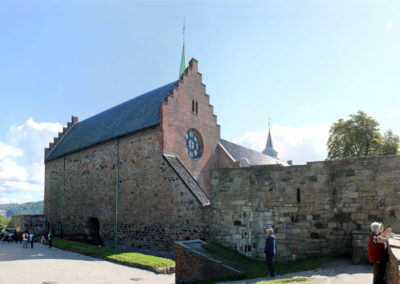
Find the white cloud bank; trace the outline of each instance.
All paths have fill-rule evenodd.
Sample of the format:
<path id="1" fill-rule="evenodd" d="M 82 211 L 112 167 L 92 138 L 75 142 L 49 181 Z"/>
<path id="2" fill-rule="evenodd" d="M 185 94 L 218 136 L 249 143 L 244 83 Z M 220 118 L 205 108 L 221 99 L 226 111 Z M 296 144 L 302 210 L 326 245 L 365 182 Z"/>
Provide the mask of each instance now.
<path id="1" fill-rule="evenodd" d="M 6 141 L 0 141 L 0 203 L 22 202 L 42 199 L 44 187 L 44 149 L 62 129 L 62 125 L 58 123 L 40 122 L 42 123 L 35 122 L 33 118 L 30 118 L 21 125 L 15 125 L 11 126 L 6 137 Z"/>
<path id="2" fill-rule="evenodd" d="M 393 25 L 393 21 L 390 21 L 387 26 L 387 29 L 390 30 L 392 29 Z"/>
<path id="3" fill-rule="evenodd" d="M 325 160 L 327 155 L 327 150 L 326 145 L 328 137 L 330 125 L 323 124 L 317 125 L 312 125 L 298 128 L 287 126 L 282 126 L 276 124 L 271 127 L 271 133 L 274 147 L 278 152 L 279 159 L 283 161 L 292 160 L 294 164 L 304 164 L 309 161 L 316 161 Z M 249 132 L 240 137 L 233 139 L 233 142 L 261 152 L 265 147 L 268 131 L 262 131 L 260 132 Z"/>

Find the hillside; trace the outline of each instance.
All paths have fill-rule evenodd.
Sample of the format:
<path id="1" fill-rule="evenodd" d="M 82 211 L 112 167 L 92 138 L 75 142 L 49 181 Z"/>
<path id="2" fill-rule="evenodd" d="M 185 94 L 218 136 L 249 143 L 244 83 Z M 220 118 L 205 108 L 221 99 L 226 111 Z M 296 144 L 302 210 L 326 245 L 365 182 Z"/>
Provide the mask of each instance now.
<path id="1" fill-rule="evenodd" d="M 43 201 L 40 201 L 36 202 L 30 202 L 18 204 L 0 204 L 0 209 L 6 210 L 6 217 L 10 217 L 14 215 L 35 214 L 43 214 Z"/>

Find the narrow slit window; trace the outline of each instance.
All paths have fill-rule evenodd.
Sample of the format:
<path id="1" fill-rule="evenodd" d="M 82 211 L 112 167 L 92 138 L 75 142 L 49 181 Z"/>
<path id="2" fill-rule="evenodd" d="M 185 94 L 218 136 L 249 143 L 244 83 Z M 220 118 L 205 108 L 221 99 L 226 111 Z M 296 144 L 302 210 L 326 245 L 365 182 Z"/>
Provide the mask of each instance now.
<path id="1" fill-rule="evenodd" d="M 193 99 L 192 101 L 192 112 L 196 111 L 195 110 L 195 104 Z"/>
<path id="2" fill-rule="evenodd" d="M 301 203 L 301 195 L 300 188 L 297 188 L 297 202 L 298 204 Z"/>
<path id="3" fill-rule="evenodd" d="M 196 115 L 198 112 L 198 102 L 196 100 Z"/>

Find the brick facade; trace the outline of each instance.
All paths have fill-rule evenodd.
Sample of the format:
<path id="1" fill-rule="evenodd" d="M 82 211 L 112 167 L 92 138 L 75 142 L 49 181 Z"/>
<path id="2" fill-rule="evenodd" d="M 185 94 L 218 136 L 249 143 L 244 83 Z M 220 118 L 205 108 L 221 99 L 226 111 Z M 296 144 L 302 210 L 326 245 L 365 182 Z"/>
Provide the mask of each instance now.
<path id="1" fill-rule="evenodd" d="M 183 283 L 197 280 L 212 279 L 218 279 L 240 274 L 240 271 L 237 270 L 209 257 L 198 249 L 192 249 L 190 245 L 199 246 L 206 243 L 199 240 L 192 241 L 175 242 L 176 266 L 176 283 Z"/>
<path id="2" fill-rule="evenodd" d="M 161 104 L 160 111 L 161 126 L 160 139 L 162 141 L 163 151 L 175 154 L 196 179 L 205 190 L 209 193 L 209 170 L 218 167 L 217 149 L 220 139 L 220 127 L 217 123 L 217 119 L 213 112 L 213 106 L 210 105 L 210 99 L 206 92 L 206 87 L 202 82 L 202 76 L 198 71 L 198 64 L 196 60 L 192 59 L 189 64 L 189 66 L 182 75 L 177 85 L 173 91 L 173 95 L 168 97 L 168 101 Z M 186 152 L 184 142 L 184 135 L 190 129 L 195 129 L 200 135 L 203 143 L 203 152 L 201 159 L 192 159 Z M 192 112 L 192 102 L 197 103 L 198 112 Z"/>

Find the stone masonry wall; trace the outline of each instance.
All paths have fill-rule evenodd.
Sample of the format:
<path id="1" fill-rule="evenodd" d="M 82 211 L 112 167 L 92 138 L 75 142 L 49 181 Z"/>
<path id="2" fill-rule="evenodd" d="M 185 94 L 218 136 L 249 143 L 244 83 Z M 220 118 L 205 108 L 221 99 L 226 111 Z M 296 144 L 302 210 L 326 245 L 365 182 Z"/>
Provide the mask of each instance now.
<path id="1" fill-rule="evenodd" d="M 41 234 L 44 232 L 45 228 L 45 216 L 43 215 L 15 215 L 11 217 L 10 223 L 8 227 L 13 228 L 14 228 L 19 232 L 23 232 L 27 231 L 30 233 L 37 234 Z"/>
<path id="2" fill-rule="evenodd" d="M 371 221 L 382 221 L 387 227 L 391 226 L 395 232 L 400 230 L 398 219 L 400 212 L 400 156 L 381 156 L 340 160 L 341 161 L 314 162 L 303 166 L 282 167 L 278 166 L 257 166 L 246 168 L 216 169 L 211 172 L 211 212 L 210 234 L 213 240 L 223 245 L 231 247 L 250 257 L 262 259 L 265 240 L 265 229 L 271 227 L 275 229 L 278 245 L 277 260 L 287 260 L 305 257 L 315 254 L 336 252 L 351 253 L 352 247 L 352 230 L 369 230 Z"/>
<path id="3" fill-rule="evenodd" d="M 400 264 L 400 236 L 396 234 L 395 238 L 393 238 L 389 239 L 389 249 L 388 247 L 389 260 L 387 264 L 387 283 L 390 284 L 400 284 L 400 276 L 399 278 L 400 272 L 399 268 Z"/>
<path id="4" fill-rule="evenodd" d="M 94 217 L 98 219 L 100 224 L 100 234 L 106 245 L 113 246 L 115 236 L 117 164 L 117 150 L 119 146 L 118 233 L 118 245 L 123 247 L 156 248 L 169 251 L 173 250 L 173 243 L 178 240 L 199 238 L 208 239 L 207 217 L 209 209 L 201 208 L 198 202 L 163 158 L 158 138 L 159 132 L 158 127 L 127 136 L 121 139 L 107 142 L 66 156 L 64 170 L 64 157 L 46 162 L 45 197 L 45 213 L 52 227 L 59 233 L 61 229 L 61 219 L 63 223 L 63 230 L 65 234 L 78 233 L 89 233 L 88 222 L 90 218 Z M 64 199 L 64 217 L 62 220 L 62 199 Z"/>

